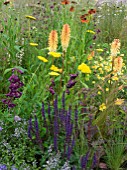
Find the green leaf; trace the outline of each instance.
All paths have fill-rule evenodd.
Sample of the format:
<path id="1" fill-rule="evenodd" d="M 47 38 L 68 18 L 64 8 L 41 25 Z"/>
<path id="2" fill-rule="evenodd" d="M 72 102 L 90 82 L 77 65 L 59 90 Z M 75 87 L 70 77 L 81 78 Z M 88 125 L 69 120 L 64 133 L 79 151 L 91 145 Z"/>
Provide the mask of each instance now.
<path id="1" fill-rule="evenodd" d="M 3 75 L 4 75 L 11 71 L 13 68 L 9 68 L 5 70 Z"/>
<path id="2" fill-rule="evenodd" d="M 20 51 L 20 47 L 22 46 L 14 46 L 14 50 L 15 48 L 19 53 Z"/>
<path id="3" fill-rule="evenodd" d="M 83 83 L 80 79 L 81 84 L 86 88 L 89 88 L 87 84 Z"/>

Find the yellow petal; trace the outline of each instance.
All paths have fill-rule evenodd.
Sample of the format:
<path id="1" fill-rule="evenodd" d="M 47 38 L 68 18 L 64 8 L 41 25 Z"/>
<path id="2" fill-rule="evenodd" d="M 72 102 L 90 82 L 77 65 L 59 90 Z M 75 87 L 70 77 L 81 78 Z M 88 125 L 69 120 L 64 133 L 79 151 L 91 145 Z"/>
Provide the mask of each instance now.
<path id="1" fill-rule="evenodd" d="M 51 72 L 48 74 L 52 76 L 56 76 L 61 75 L 59 73 L 55 72 Z"/>
<path id="2" fill-rule="evenodd" d="M 45 57 L 39 56 L 38 55 L 38 59 L 44 62 L 48 62 L 48 61 Z"/>

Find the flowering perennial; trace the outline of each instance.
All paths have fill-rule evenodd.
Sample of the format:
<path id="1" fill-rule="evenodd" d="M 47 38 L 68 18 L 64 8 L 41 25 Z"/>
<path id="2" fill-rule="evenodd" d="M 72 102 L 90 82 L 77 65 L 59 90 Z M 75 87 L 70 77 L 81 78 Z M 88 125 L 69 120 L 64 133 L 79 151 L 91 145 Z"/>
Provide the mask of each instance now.
<path id="1" fill-rule="evenodd" d="M 90 74 L 91 72 L 90 67 L 88 66 L 84 63 L 82 63 L 82 64 L 78 66 L 78 70 L 79 70 L 83 73 L 85 73 Z"/>
<path id="2" fill-rule="evenodd" d="M 58 40 L 58 34 L 56 30 L 52 30 L 49 35 L 48 44 L 49 48 L 48 48 L 50 52 L 55 52 L 57 50 Z"/>
<path id="3" fill-rule="evenodd" d="M 66 51 L 69 45 L 70 37 L 70 31 L 71 33 L 70 26 L 68 24 L 64 24 L 66 25 L 63 25 L 63 27 L 61 35 L 61 42 L 63 51 Z"/>

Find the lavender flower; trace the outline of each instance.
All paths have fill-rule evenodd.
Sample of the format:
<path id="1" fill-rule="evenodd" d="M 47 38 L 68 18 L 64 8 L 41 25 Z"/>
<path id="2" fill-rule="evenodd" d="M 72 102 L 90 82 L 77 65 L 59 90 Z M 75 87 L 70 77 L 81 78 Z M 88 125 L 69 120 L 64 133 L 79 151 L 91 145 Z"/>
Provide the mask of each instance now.
<path id="1" fill-rule="evenodd" d="M 21 118 L 19 116 L 15 116 L 14 118 L 15 122 L 21 121 Z"/>
<path id="2" fill-rule="evenodd" d="M 89 152 L 87 152 L 86 155 L 82 156 L 81 159 L 81 166 L 82 170 L 85 170 L 87 165 L 89 154 Z"/>

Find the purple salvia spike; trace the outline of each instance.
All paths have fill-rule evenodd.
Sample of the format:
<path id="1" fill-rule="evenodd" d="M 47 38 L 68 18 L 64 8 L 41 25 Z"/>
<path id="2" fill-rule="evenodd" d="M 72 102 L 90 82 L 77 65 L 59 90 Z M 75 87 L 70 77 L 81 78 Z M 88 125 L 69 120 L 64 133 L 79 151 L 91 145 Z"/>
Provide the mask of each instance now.
<path id="1" fill-rule="evenodd" d="M 65 109 L 65 92 L 63 92 L 62 99 L 62 107 L 64 111 Z"/>
<path id="2" fill-rule="evenodd" d="M 42 101 L 42 116 L 44 120 L 44 128 L 45 126 L 48 133 L 47 121 L 46 123 L 45 110 L 44 103 Z"/>
<path id="3" fill-rule="evenodd" d="M 91 131 L 92 121 L 92 117 L 90 113 L 89 118 L 88 127 L 87 136 L 88 140 L 88 144 L 90 147 L 91 140 L 92 134 L 91 136 Z"/>
<path id="4" fill-rule="evenodd" d="M 50 106 L 50 100 L 48 103 L 48 117 L 51 122 L 51 114 L 50 111 L 51 113 Z"/>
<path id="5" fill-rule="evenodd" d="M 56 98 L 54 102 L 54 148 L 57 153 L 58 147 L 58 109 L 57 96 L 56 97 Z"/>
<path id="6" fill-rule="evenodd" d="M 71 146 L 68 146 L 68 150 L 67 157 L 69 161 L 72 153 L 72 151 L 73 150 L 75 143 L 75 139 L 73 138 Z"/>
<path id="7" fill-rule="evenodd" d="M 97 160 L 96 153 L 94 153 L 93 158 L 91 169 L 95 168 L 97 165 Z"/>
<path id="8" fill-rule="evenodd" d="M 29 120 L 28 131 L 28 136 L 32 141 L 31 129 L 32 131 L 32 120 L 31 116 Z"/>
<path id="9" fill-rule="evenodd" d="M 86 170 L 87 166 L 87 164 L 89 156 L 89 152 L 87 152 L 86 155 L 82 156 L 81 159 L 81 166 L 82 170 Z"/>
<path id="10" fill-rule="evenodd" d="M 42 141 L 40 137 L 39 131 L 39 127 L 37 117 L 35 114 L 35 131 L 36 141 L 39 145 L 41 149 L 43 149 L 42 146 Z"/>
<path id="11" fill-rule="evenodd" d="M 77 136 L 78 134 L 78 110 L 76 105 L 75 110 L 75 132 Z"/>

